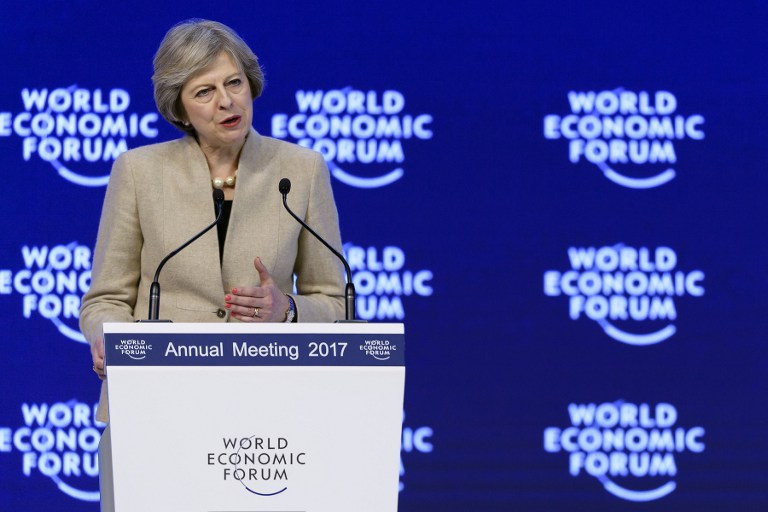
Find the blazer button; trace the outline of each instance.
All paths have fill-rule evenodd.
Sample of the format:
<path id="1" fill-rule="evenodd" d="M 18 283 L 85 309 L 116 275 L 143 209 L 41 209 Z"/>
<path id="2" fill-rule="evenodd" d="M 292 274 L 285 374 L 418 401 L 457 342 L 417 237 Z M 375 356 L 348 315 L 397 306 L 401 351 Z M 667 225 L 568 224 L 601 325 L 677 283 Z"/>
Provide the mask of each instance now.
<path id="1" fill-rule="evenodd" d="M 226 317 L 226 312 L 225 310 L 220 308 L 220 309 L 217 310 L 217 315 L 219 318 L 223 318 Z"/>

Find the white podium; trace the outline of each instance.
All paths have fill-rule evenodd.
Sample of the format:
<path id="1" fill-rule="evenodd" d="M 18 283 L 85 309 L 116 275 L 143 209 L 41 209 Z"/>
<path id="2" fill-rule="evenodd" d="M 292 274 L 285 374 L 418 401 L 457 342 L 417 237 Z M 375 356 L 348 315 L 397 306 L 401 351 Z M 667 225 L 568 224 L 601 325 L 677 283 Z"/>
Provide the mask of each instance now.
<path id="1" fill-rule="evenodd" d="M 104 325 L 113 461 L 115 505 L 116 512 L 178 511 L 224 512 L 392 512 L 397 510 L 404 381 L 404 332 L 402 324 L 231 324 L 121 323 Z"/>

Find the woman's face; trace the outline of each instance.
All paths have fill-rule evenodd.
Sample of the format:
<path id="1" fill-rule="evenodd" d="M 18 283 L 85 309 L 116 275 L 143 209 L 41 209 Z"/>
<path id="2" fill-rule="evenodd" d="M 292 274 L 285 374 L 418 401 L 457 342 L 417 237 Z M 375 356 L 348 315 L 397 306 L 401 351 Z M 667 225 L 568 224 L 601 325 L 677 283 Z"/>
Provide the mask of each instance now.
<path id="1" fill-rule="evenodd" d="M 249 132 L 252 122 L 252 98 L 248 80 L 245 75 L 226 52 L 221 52 L 211 64 L 185 83 L 181 91 L 181 101 L 187 116 L 187 121 L 194 127 L 201 145 L 204 149 L 223 149 L 230 146 L 239 150 Z"/>

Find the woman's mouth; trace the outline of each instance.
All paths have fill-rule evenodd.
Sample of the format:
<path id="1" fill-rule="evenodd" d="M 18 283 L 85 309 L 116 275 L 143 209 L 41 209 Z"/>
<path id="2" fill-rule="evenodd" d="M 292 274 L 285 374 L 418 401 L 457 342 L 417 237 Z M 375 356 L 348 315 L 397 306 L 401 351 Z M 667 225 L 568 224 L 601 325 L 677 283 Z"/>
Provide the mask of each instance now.
<path id="1" fill-rule="evenodd" d="M 219 123 L 225 127 L 230 128 L 234 127 L 238 125 L 241 119 L 241 116 L 232 116 Z"/>

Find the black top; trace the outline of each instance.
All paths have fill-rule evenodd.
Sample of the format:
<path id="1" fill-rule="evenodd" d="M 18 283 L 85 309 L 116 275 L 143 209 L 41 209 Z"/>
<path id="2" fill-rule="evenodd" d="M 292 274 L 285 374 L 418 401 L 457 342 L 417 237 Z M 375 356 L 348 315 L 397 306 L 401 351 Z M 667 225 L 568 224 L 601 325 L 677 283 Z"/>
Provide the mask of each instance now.
<path id="1" fill-rule="evenodd" d="M 223 255 L 227 231 L 232 205 L 232 200 L 225 200 L 222 205 L 222 209 L 221 218 L 217 226 L 219 245 L 220 265 L 223 261 Z"/>

